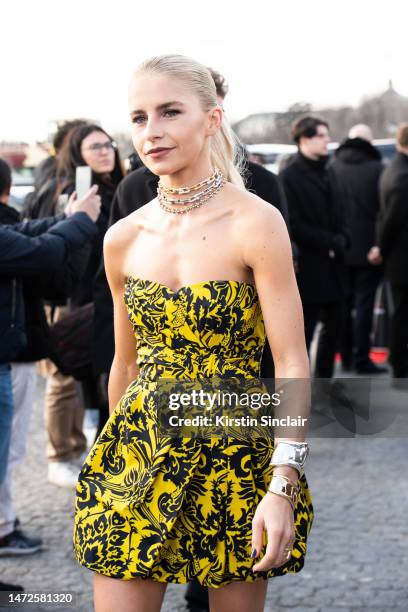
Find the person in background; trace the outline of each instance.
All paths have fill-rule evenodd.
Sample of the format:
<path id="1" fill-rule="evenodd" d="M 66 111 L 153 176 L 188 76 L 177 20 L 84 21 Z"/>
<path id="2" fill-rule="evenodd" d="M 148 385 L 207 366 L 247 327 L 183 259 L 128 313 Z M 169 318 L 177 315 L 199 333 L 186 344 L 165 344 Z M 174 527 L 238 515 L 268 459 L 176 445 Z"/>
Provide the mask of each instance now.
<path id="1" fill-rule="evenodd" d="M 113 197 L 118 184 L 123 177 L 123 172 L 118 150 L 115 142 L 99 125 L 86 123 L 70 130 L 58 154 L 54 203 L 62 196 L 72 194 L 75 188 L 76 167 L 88 165 L 92 171 L 91 185 L 98 185 L 98 192 L 101 198 L 101 210 L 96 224 L 98 232 L 93 241 L 89 258 L 84 262 L 85 272 L 77 287 L 71 292 L 69 310 L 93 302 L 93 281 L 102 256 L 103 237 L 106 231 Z M 47 452 L 49 463 L 48 480 L 58 485 L 72 487 L 76 485 L 79 468 L 83 461 L 87 444 L 83 429 L 84 408 L 99 409 L 101 402 L 95 377 L 91 376 L 82 382 L 80 390 L 77 382 L 72 377 L 63 375 L 52 361 L 47 362 L 47 374 L 46 410 L 49 441 Z M 61 319 L 67 311 L 67 306 L 60 305 L 56 308 L 48 308 L 49 321 L 55 322 Z"/>
<path id="2" fill-rule="evenodd" d="M 100 211 L 100 199 L 94 187 L 80 202 L 73 196 L 69 203 L 66 221 L 62 216 L 36 221 L 18 223 L 13 213 L 9 214 L 7 210 L 11 184 L 11 172 L 6 162 L 0 159 L 0 218 L 10 220 L 12 224 L 0 224 L 0 334 L 2 341 L 0 348 L 0 557 L 8 555 L 24 555 L 36 552 L 41 548 L 41 539 L 28 537 L 22 530 L 11 503 L 9 475 L 10 462 L 14 464 L 22 459 L 32 403 L 21 404 L 13 395 L 13 383 L 10 365 L 27 346 L 29 331 L 27 327 L 26 310 L 23 294 L 23 280 L 36 279 L 39 283 L 46 276 L 63 271 L 63 266 L 71 252 L 85 245 L 96 232 L 95 222 Z M 0 585 L 0 590 L 12 590 L 13 585 Z M 18 437 L 19 445 L 14 445 Z"/>
<path id="3" fill-rule="evenodd" d="M 341 340 L 346 278 L 345 254 L 350 242 L 346 221 L 343 197 L 334 171 L 328 164 L 329 127 L 326 121 L 317 117 L 303 116 L 294 122 L 291 135 L 298 146 L 298 152 L 294 159 L 280 174 L 288 202 L 290 225 L 293 239 L 298 247 L 298 259 L 297 280 L 303 306 L 305 328 L 306 344 L 309 351 L 317 322 L 322 322 L 316 358 L 315 377 L 331 380 L 334 372 L 335 356 Z"/>
<path id="4" fill-rule="evenodd" d="M 61 486 L 74 486 L 82 456 L 86 449 L 86 438 L 84 434 L 82 425 L 84 410 L 82 394 L 79 383 L 69 376 L 63 376 L 52 362 L 44 360 L 37 365 L 40 373 L 48 379 L 46 408 L 45 414 L 49 435 L 47 453 L 56 457 L 54 462 L 49 461 L 48 480 L 54 484 Z M 24 203 L 23 216 L 32 219 L 48 217 L 56 214 L 58 205 L 58 199 L 61 190 L 57 172 L 59 156 L 70 133 L 75 129 L 90 124 L 86 119 L 75 119 L 63 122 L 58 128 L 53 140 L 54 155 L 51 155 L 36 168 L 35 174 L 34 191 L 27 196 Z M 62 295 L 60 299 L 54 298 L 46 308 L 48 318 L 48 322 L 58 322 L 65 310 L 66 299 Z M 60 402 L 60 411 L 54 416 L 47 409 L 48 405 L 55 406 Z M 65 420 L 61 414 L 65 412 Z"/>
<path id="5" fill-rule="evenodd" d="M 23 209 L 23 217 L 32 218 L 37 218 L 44 215 L 47 209 L 49 214 L 52 215 L 55 208 L 55 203 L 54 198 L 56 186 L 57 159 L 66 138 L 71 131 L 77 127 L 88 124 L 90 121 L 83 119 L 75 119 L 62 122 L 58 127 L 52 142 L 53 153 L 41 162 L 34 170 L 34 191 L 28 194 L 25 199 Z"/>
<path id="6" fill-rule="evenodd" d="M 380 205 L 378 188 L 383 166 L 380 153 L 372 144 L 373 136 L 370 128 L 362 123 L 351 128 L 348 137 L 336 151 L 332 166 L 345 193 L 351 244 L 346 256 L 348 284 L 348 297 L 346 309 L 345 331 L 343 343 L 342 357 L 344 369 L 349 369 L 353 366 L 358 374 L 372 375 L 386 372 L 387 368 L 375 364 L 370 358 L 370 336 L 372 328 L 374 302 L 377 288 L 382 279 L 383 271 L 378 261 L 371 263 L 368 259 L 368 254 L 372 247 L 376 246 L 376 226 Z M 352 319 L 352 309 L 356 310 Z"/>
<path id="7" fill-rule="evenodd" d="M 383 260 L 386 278 L 390 281 L 394 308 L 391 327 L 390 350 L 389 360 L 392 366 L 393 374 L 393 386 L 397 387 L 408 388 L 408 123 L 402 123 L 398 128 L 396 142 L 397 154 L 384 171 L 380 180 L 380 194 L 381 208 L 379 228 L 379 246 L 372 249 L 369 256 L 372 263 Z"/>

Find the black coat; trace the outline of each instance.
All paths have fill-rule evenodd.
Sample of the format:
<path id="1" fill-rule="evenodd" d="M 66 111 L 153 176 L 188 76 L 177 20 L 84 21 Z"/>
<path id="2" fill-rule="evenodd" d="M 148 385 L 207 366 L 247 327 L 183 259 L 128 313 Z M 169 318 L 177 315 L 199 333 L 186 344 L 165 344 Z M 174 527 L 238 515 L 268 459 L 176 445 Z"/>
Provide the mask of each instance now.
<path id="1" fill-rule="evenodd" d="M 383 168 L 380 154 L 376 148 L 368 142 L 359 138 L 348 139 L 337 149 L 332 166 L 345 195 L 346 211 L 350 232 L 350 238 L 351 244 L 346 256 L 347 265 L 356 266 L 372 267 L 367 258 L 367 254 L 371 247 L 377 244 L 376 227 L 380 206 L 379 195 L 379 181 Z"/>
<path id="2" fill-rule="evenodd" d="M 27 345 L 26 326 L 26 319 L 23 296 L 22 280 L 36 279 L 38 286 L 47 281 L 47 276 L 60 269 L 66 260 L 68 253 L 83 246 L 96 234 L 95 225 L 84 212 L 74 214 L 68 221 L 57 217 L 8 225 L 0 225 L 0 363 L 6 363 L 15 359 Z"/>
<path id="3" fill-rule="evenodd" d="M 298 248 L 298 267 L 297 278 L 300 295 L 304 303 L 325 303 L 343 299 L 345 291 L 345 253 L 349 243 L 349 239 L 344 206 L 344 198 L 339 186 L 333 169 L 322 160 L 316 162 L 307 159 L 299 153 L 288 167 L 281 172 L 281 177 L 288 203 L 291 234 Z"/>
<path id="4" fill-rule="evenodd" d="M 95 313 L 93 356 L 94 360 L 94 369 L 97 374 L 110 372 L 114 351 L 113 308 L 111 295 L 102 261 L 94 285 Z M 150 172 L 147 168 L 142 167 L 129 174 L 120 184 L 116 192 L 112 206 L 109 225 L 112 225 L 155 198 L 157 194 L 157 188 L 159 177 Z M 248 170 L 246 178 L 246 186 L 260 197 L 276 206 L 286 220 L 288 216 L 286 203 L 284 194 L 277 177 L 267 170 L 255 163 L 248 162 Z"/>
<path id="5" fill-rule="evenodd" d="M 379 242 L 384 262 L 386 276 L 393 284 L 408 284 L 408 155 L 398 152 L 394 158 L 386 168 L 383 173 L 380 180 L 380 194 L 381 208 Z"/>
<path id="6" fill-rule="evenodd" d="M 25 348 L 17 354 L 13 361 L 22 362 L 32 362 L 48 357 L 51 353 L 52 347 L 50 332 L 45 313 L 43 299 L 60 301 L 66 299 L 71 293 L 82 277 L 83 271 L 82 261 L 88 258 L 91 245 L 87 244 L 68 253 L 62 265 L 46 274 L 33 274 L 23 280 L 22 291 L 24 305 L 25 327 L 27 342 Z M 8 205 L 0 204 L 0 225 L 14 225 L 20 222 L 20 216 L 17 210 Z M 62 215 L 56 219 L 63 220 Z"/>

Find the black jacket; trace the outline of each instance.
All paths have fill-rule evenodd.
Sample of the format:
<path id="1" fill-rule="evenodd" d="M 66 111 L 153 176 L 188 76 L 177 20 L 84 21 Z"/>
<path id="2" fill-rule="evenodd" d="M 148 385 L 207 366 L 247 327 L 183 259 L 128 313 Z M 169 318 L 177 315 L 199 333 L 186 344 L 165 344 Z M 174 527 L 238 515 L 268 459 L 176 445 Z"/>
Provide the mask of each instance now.
<path id="1" fill-rule="evenodd" d="M 394 158 L 386 168 L 383 173 L 380 180 L 380 193 L 381 209 L 379 243 L 384 261 L 385 274 L 392 283 L 408 285 L 408 155 L 398 152 Z"/>
<path id="2" fill-rule="evenodd" d="M 380 206 L 379 195 L 379 180 L 383 169 L 383 165 L 379 151 L 367 141 L 359 138 L 348 139 L 337 149 L 332 166 L 345 195 L 346 211 L 350 232 L 351 245 L 346 257 L 347 264 L 354 266 L 372 267 L 367 258 L 367 254 L 371 247 L 377 244 L 376 227 Z"/>
<path id="3" fill-rule="evenodd" d="M 62 265 L 47 274 L 34 274 L 24 279 L 22 287 L 27 345 L 15 356 L 14 361 L 21 362 L 32 362 L 48 357 L 52 351 L 52 345 L 49 326 L 45 314 L 43 300 L 58 301 L 65 300 L 71 293 L 83 275 L 83 261 L 88 258 L 90 250 L 90 244 L 89 243 L 68 253 Z M 0 204 L 0 225 L 14 225 L 20 221 L 20 216 L 17 210 L 8 205 Z"/>
<path id="4" fill-rule="evenodd" d="M 94 342 L 93 347 L 94 367 L 96 374 L 109 373 L 114 354 L 113 305 L 110 291 L 102 262 L 94 284 L 95 308 Z M 156 197 L 159 177 L 150 172 L 147 168 L 143 167 L 134 171 L 124 178 L 117 189 L 112 206 L 109 225 L 112 225 L 147 203 Z M 248 162 L 248 171 L 245 178 L 247 187 L 260 197 L 274 205 L 279 209 L 286 221 L 288 217 L 286 202 L 284 194 L 277 177 L 267 170 L 255 163 Z"/>
<path id="5" fill-rule="evenodd" d="M 95 225 L 86 214 L 81 212 L 66 220 L 56 217 L 35 221 L 28 221 L 0 227 L 0 363 L 6 363 L 14 360 L 27 344 L 25 313 L 23 297 L 22 280 L 37 276 L 38 281 L 59 268 L 66 260 L 67 254 L 85 244 L 96 232 Z"/>
<path id="6" fill-rule="evenodd" d="M 280 175 L 287 199 L 292 237 L 299 249 L 297 279 L 301 298 L 304 303 L 325 303 L 342 299 L 345 291 L 345 253 L 349 243 L 349 238 L 344 207 L 344 198 L 333 169 L 327 166 L 326 160 L 312 161 L 298 153 L 290 165 L 285 168 Z"/>

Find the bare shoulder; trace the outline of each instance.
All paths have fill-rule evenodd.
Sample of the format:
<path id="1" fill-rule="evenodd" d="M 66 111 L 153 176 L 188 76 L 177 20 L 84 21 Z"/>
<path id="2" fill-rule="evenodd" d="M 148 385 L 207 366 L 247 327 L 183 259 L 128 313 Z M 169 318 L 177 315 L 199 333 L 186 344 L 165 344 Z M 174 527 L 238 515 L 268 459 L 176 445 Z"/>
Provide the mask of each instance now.
<path id="1" fill-rule="evenodd" d="M 270 276 L 272 269 L 275 277 L 282 275 L 289 278 L 293 269 L 291 244 L 286 223 L 280 211 L 268 202 L 251 193 L 232 186 L 236 192 L 229 190 L 230 194 L 235 198 L 230 203 L 234 205 L 233 225 L 234 241 L 240 254 L 243 264 L 251 269 L 257 283 L 263 275 Z"/>
<path id="2" fill-rule="evenodd" d="M 234 229 L 238 237 L 242 240 L 242 236 L 245 236 L 245 242 L 249 247 L 252 243 L 255 245 L 265 241 L 275 244 L 288 241 L 288 233 L 285 221 L 280 211 L 276 207 L 260 198 L 256 195 L 248 191 L 239 188 L 233 185 L 228 185 L 228 197 L 230 198 L 235 210 L 234 219 Z"/>
<path id="3" fill-rule="evenodd" d="M 108 250 L 110 252 L 114 252 L 117 250 L 122 250 L 128 243 L 136 238 L 139 231 L 149 217 L 154 200 L 139 208 L 127 216 L 119 220 L 109 228 L 104 237 L 104 250 Z"/>
<path id="4" fill-rule="evenodd" d="M 125 276 L 124 271 L 124 263 L 129 250 L 136 240 L 141 229 L 146 223 L 149 217 L 152 202 L 149 202 L 126 217 L 118 221 L 108 229 L 105 235 L 103 249 L 106 274 L 111 288 L 118 287 L 122 287 Z"/>

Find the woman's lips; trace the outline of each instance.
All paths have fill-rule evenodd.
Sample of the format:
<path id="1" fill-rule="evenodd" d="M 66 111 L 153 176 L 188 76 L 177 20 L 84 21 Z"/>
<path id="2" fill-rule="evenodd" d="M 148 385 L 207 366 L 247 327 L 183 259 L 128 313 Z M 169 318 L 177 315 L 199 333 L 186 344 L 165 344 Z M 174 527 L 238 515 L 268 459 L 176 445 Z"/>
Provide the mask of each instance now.
<path id="1" fill-rule="evenodd" d="M 149 156 L 156 159 L 156 158 L 160 158 L 166 155 L 171 151 L 174 149 L 172 148 L 157 148 L 157 150 L 154 150 L 148 153 Z"/>

